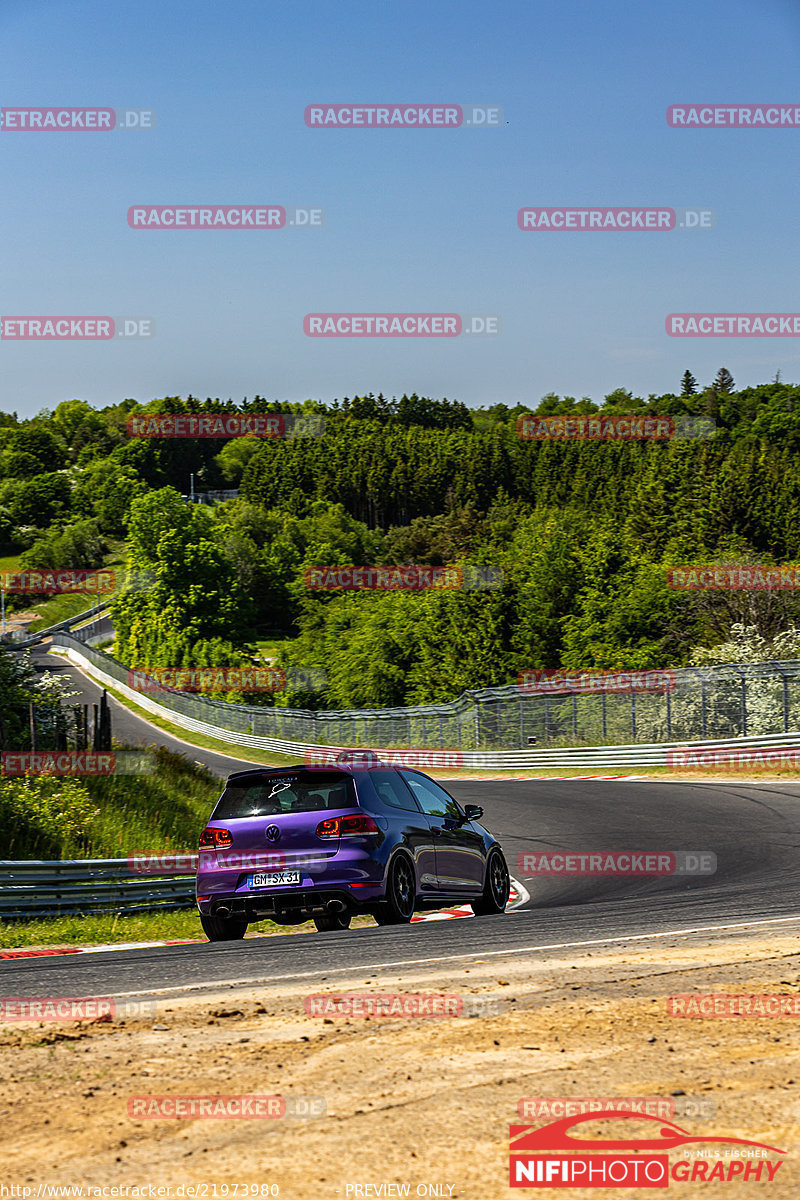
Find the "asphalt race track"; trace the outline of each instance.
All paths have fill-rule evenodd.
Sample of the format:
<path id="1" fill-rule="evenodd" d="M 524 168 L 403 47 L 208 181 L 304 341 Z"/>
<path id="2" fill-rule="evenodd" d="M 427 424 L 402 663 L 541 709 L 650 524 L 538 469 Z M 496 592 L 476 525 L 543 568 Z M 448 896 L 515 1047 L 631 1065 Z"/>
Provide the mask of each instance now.
<path id="1" fill-rule="evenodd" d="M 253 765 L 251 761 L 235 756 L 235 747 L 231 747 L 231 756 L 194 746 L 159 730 L 137 716 L 110 696 L 109 701 L 112 711 L 112 735 L 121 742 L 133 746 L 162 745 L 186 756 L 197 764 L 205 766 L 220 778 L 224 778 L 228 773 Z M 67 703 L 74 704 L 93 704 L 99 702 L 103 690 L 64 658 L 47 653 L 48 646 L 37 646 L 30 653 L 36 669 L 69 678 L 78 694 Z M 98 622 L 97 631 L 113 634 L 111 622 L 106 618 L 102 623 Z"/>
<path id="2" fill-rule="evenodd" d="M 800 914 L 798 848 L 800 844 L 800 783 L 621 781 L 564 779 L 497 782 L 457 781 L 447 785 L 460 800 L 484 805 L 484 821 L 503 844 L 512 872 L 532 894 L 529 904 L 502 916 L 320 934 L 290 935 L 231 943 L 184 945 L 0 962 L 0 993 L 8 995 L 178 995 L 195 989 L 300 978 L 306 981 L 382 967 L 421 967 L 471 958 L 530 956 L 568 946 L 717 928 L 722 932 L 753 922 L 774 922 L 776 933 Z M 527 878 L 517 865 L 520 853 L 549 850 L 714 851 L 719 867 L 713 876 Z M 114 732 L 118 738 L 141 744 L 158 740 L 221 773 L 237 768 L 237 760 L 195 749 L 153 729 L 114 703 Z M 100 693 L 93 683 L 39 651 L 38 665 L 66 671 L 81 684 L 84 702 L 95 702 Z"/>

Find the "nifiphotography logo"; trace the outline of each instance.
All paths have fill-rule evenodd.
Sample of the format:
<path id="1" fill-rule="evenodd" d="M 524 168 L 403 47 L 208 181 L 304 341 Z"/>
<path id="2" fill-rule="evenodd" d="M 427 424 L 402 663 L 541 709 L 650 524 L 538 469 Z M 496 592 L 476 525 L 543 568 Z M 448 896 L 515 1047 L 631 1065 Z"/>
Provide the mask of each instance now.
<path id="1" fill-rule="evenodd" d="M 755 1182 L 772 1182 L 784 1160 L 771 1157 L 787 1152 L 760 1142 L 705 1133 L 697 1136 L 664 1119 L 622 1110 L 609 1109 L 601 1112 L 567 1117 L 538 1128 L 528 1125 L 510 1126 L 510 1186 L 527 1188 L 630 1187 L 668 1188 L 670 1181 L 702 1183 L 740 1179 Z M 598 1120 L 627 1121 L 630 1137 L 587 1137 L 572 1133 L 573 1126 L 595 1125 Z M 671 1162 L 669 1152 L 690 1146 L 703 1146 L 703 1150 L 682 1150 Z"/>

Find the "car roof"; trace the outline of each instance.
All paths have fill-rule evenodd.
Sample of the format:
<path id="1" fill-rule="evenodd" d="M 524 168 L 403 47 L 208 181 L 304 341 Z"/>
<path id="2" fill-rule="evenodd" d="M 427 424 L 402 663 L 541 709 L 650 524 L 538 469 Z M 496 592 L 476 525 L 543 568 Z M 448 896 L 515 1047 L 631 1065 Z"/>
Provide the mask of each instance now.
<path id="1" fill-rule="evenodd" d="M 253 768 L 228 774 L 226 782 L 238 781 L 243 782 L 250 778 L 256 779 L 289 772 L 302 772 L 313 773 L 323 771 L 336 771 L 352 775 L 362 773 L 376 768 L 389 769 L 394 769 L 392 764 L 379 761 L 361 762 L 352 763 L 336 763 L 312 765 L 306 764 L 291 765 L 284 767 L 273 767 Z"/>

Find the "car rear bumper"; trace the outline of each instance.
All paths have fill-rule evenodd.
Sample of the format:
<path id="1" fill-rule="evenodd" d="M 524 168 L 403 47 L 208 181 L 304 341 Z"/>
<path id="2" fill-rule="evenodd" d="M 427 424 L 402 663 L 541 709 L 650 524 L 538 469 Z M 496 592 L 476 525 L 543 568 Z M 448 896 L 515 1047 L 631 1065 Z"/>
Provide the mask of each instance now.
<path id="1" fill-rule="evenodd" d="M 301 887 L 288 890 L 253 891 L 246 893 L 238 892 L 227 895 L 213 895 L 197 902 L 200 911 L 211 915 L 243 917 L 251 921 L 283 915 L 316 915 L 348 912 L 369 911 L 382 898 L 383 892 L 379 883 L 359 889 L 357 895 L 349 888 L 336 886 L 305 888 Z"/>

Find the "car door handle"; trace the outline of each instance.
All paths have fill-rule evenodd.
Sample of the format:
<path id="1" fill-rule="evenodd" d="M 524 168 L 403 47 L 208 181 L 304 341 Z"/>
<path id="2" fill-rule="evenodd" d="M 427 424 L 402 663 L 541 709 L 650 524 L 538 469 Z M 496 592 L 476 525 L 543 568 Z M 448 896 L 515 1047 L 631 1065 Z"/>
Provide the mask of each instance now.
<path id="1" fill-rule="evenodd" d="M 432 834 L 437 835 L 441 835 L 444 831 L 442 827 L 431 827 Z"/>

